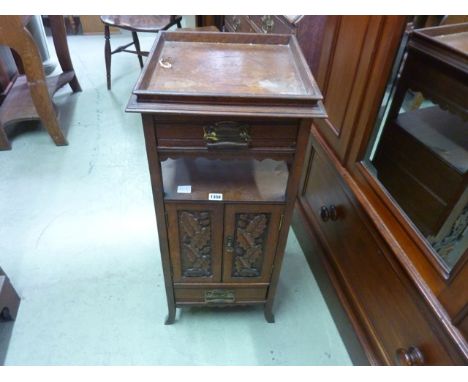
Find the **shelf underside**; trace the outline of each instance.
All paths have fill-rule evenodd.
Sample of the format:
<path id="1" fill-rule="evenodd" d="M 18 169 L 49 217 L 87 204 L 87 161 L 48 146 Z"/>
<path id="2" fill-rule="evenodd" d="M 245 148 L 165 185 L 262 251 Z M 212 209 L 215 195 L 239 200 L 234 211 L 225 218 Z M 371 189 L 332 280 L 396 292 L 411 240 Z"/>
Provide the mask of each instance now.
<path id="1" fill-rule="evenodd" d="M 12 123 L 20 121 L 40 119 L 39 115 L 32 99 L 28 83 L 25 75 L 21 75 L 17 79 L 0 108 L 0 125 L 5 126 Z M 56 76 L 47 78 L 46 83 L 49 95 L 52 98 L 56 91 L 71 81 L 75 75 L 73 71 L 68 71 Z"/>
<path id="2" fill-rule="evenodd" d="M 252 159 L 242 160 L 226 160 L 202 158 L 181 158 L 177 159 L 169 159 L 161 163 L 165 200 L 184 201 L 209 201 L 209 193 L 222 193 L 223 201 L 234 202 L 284 202 L 288 177 L 288 170 L 286 162 L 268 159 L 257 161 Z M 178 186 L 186 186 L 191 185 L 191 193 L 178 193 Z"/>

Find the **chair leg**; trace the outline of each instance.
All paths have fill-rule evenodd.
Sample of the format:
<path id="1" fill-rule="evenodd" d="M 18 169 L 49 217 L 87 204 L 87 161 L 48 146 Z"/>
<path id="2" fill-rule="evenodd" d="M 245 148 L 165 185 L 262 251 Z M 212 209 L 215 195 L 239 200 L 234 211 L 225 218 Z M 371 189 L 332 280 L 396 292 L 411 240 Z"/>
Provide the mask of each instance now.
<path id="1" fill-rule="evenodd" d="M 132 31 L 132 34 L 133 40 L 136 50 L 141 68 L 143 68 L 143 58 L 141 54 L 140 44 L 139 41 L 137 33 L 138 32 Z"/>
<path id="2" fill-rule="evenodd" d="M 111 54 L 110 37 L 110 33 L 109 26 L 105 24 L 104 28 L 105 40 L 105 61 L 106 67 L 107 89 L 111 91 Z"/>
<path id="3" fill-rule="evenodd" d="M 69 51 L 65 26 L 63 16 L 51 15 L 49 17 L 51 31 L 56 52 L 62 71 L 66 72 L 69 71 L 73 71 L 74 73 L 74 68 L 72 62 Z M 70 85 L 74 93 L 75 92 L 80 92 L 81 88 L 75 72 L 74 78 L 70 81 Z"/>

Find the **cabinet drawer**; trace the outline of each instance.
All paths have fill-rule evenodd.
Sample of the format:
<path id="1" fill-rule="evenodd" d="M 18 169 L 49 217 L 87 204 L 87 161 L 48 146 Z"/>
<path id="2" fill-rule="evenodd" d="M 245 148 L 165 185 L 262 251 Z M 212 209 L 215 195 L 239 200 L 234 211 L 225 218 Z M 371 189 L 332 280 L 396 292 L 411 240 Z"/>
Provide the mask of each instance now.
<path id="1" fill-rule="evenodd" d="M 420 349 L 424 357 L 424 364 L 430 365 L 437 364 L 441 365 L 453 363 L 442 342 L 431 327 L 429 313 L 417 295 L 409 289 L 405 275 L 397 272 L 377 242 L 377 235 L 365 225 L 358 212 L 345 193 L 335 171 L 318 152 L 314 152 L 312 160 L 312 164 L 303 197 L 311 215 L 318 224 L 322 239 L 326 242 L 331 262 L 362 324 L 370 334 L 373 346 L 386 364 L 397 364 L 396 351 L 401 348 L 406 349 L 415 346 Z"/>
<path id="2" fill-rule="evenodd" d="M 228 140 L 241 140 L 239 147 L 242 147 L 243 142 L 248 141 L 248 147 L 252 148 L 273 147 L 295 147 L 298 124 L 291 122 L 283 122 L 276 120 L 255 121 L 241 120 L 233 120 L 227 121 L 213 119 L 201 120 L 177 119 L 179 120 L 159 120 L 155 121 L 158 148 L 195 147 L 203 148 L 209 145 L 210 140 L 205 137 L 206 133 L 217 135 L 219 141 Z M 247 140 L 240 139 L 244 137 L 247 135 Z"/>
<path id="3" fill-rule="evenodd" d="M 234 32 L 253 33 L 257 33 L 258 31 L 254 29 L 254 28 L 249 21 L 247 16 L 231 15 L 225 15 L 225 28 L 227 32 Z"/>
<path id="4" fill-rule="evenodd" d="M 296 30 L 295 26 L 287 22 L 281 18 L 277 16 L 271 15 L 253 15 L 249 16 L 250 20 L 254 23 L 256 27 L 264 33 L 287 34 L 294 34 Z"/>
<path id="5" fill-rule="evenodd" d="M 255 287 L 243 287 L 217 284 L 219 285 L 188 286 L 180 285 L 176 285 L 174 290 L 175 294 L 176 303 L 182 303 L 225 304 L 235 304 L 241 302 L 247 303 L 252 302 L 262 302 L 266 300 L 267 286 Z"/>

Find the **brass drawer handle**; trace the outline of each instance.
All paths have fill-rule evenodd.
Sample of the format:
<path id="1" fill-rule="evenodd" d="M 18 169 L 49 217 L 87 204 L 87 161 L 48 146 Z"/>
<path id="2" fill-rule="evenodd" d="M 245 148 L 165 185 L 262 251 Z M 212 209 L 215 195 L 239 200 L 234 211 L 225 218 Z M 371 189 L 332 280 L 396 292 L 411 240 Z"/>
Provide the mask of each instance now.
<path id="1" fill-rule="evenodd" d="M 322 206 L 320 210 L 320 216 L 323 222 L 327 222 L 329 220 L 335 221 L 338 220 L 338 211 L 335 205 L 331 204 L 330 206 Z"/>
<path id="2" fill-rule="evenodd" d="M 407 349 L 399 348 L 396 352 L 397 363 L 402 366 L 408 366 L 423 365 L 425 360 L 423 354 L 420 349 L 414 346 L 412 346 Z"/>
<path id="3" fill-rule="evenodd" d="M 203 127 L 204 133 L 204 140 L 206 143 L 208 149 L 244 149 L 249 147 L 251 140 L 249 133 L 249 126 L 238 122 L 228 121 L 218 122 L 212 125 Z"/>
<path id="4" fill-rule="evenodd" d="M 214 290 L 209 290 L 205 291 L 205 303 L 212 304 L 217 304 L 234 303 L 235 301 L 235 292 L 231 290 L 220 289 L 216 289 Z"/>

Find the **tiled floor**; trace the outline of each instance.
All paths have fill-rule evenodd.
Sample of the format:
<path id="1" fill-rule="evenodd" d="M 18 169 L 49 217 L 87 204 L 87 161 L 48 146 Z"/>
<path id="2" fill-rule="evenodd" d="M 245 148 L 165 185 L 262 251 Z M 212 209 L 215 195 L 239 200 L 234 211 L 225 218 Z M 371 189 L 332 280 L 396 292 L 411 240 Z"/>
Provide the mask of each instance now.
<path id="1" fill-rule="evenodd" d="M 69 147 L 55 147 L 45 131 L 37 130 L 21 134 L 12 141 L 13 151 L 0 153 L 0 216 L 0 262 L 23 300 L 15 323 L 0 324 L 0 364 L 17 365 L 347 365 L 351 362 L 316 283 L 292 231 L 290 233 L 275 306 L 276 324 L 266 324 L 261 308 L 247 308 L 210 310 L 196 309 L 179 311 L 176 324 L 165 327 L 166 304 L 148 169 L 140 117 L 123 112 L 140 70 L 136 57 L 128 54 L 114 55 L 112 65 L 113 91 L 106 91 L 102 36 L 77 36 L 69 38 L 70 51 L 84 92 L 72 95 L 67 87 L 55 97 L 60 106 L 62 125 L 68 125 Z M 155 35 L 142 36 L 142 45 L 148 48 Z M 111 38 L 113 43 L 128 39 L 128 35 L 116 35 Z"/>

